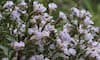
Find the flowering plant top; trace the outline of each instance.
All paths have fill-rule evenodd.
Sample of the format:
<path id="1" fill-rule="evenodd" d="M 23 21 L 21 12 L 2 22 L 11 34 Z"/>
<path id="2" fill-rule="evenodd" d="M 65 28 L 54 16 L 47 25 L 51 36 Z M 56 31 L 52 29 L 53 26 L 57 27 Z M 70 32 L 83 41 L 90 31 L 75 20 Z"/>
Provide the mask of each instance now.
<path id="1" fill-rule="evenodd" d="M 0 27 L 1 25 L 4 29 L 4 31 L 2 30 L 0 33 L 6 31 L 8 33 L 6 38 L 6 35 L 4 35 L 5 39 L 4 37 L 5 40 L 10 40 L 7 43 L 9 47 L 8 51 L 9 51 L 7 55 L 6 52 L 2 58 L 2 59 L 19 60 L 74 60 L 87 60 L 85 59 L 92 60 L 100 60 L 100 41 L 99 43 L 100 37 L 100 27 L 97 27 L 93 26 L 94 22 L 91 19 L 92 16 L 89 11 L 83 9 L 75 8 L 77 7 L 72 7 L 70 10 L 70 14 L 66 14 L 60 10 L 56 19 L 53 13 L 56 12 L 57 8 L 58 8 L 57 4 L 53 3 L 49 3 L 47 7 L 37 1 L 32 1 L 30 0 L 26 2 L 27 1 L 22 0 L 19 4 L 16 4 L 12 1 L 6 1 L 4 5 L 2 7 L 3 10 L 0 10 Z M 1 37 L 2 38 L 3 34 Z M 6 41 L 1 41 L 4 42 Z M 10 35 L 10 39 L 9 37 Z M 62 26 L 59 26 L 60 25 Z M 60 27 L 57 27 L 58 26 Z M 6 29 L 8 30 L 5 30 Z M 5 57 L 7 58 L 4 58 Z"/>

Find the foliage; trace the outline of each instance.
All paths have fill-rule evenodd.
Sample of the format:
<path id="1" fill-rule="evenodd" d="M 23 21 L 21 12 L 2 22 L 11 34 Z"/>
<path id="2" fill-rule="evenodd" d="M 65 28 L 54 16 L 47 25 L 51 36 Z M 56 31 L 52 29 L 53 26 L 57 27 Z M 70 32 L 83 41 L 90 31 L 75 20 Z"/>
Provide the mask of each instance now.
<path id="1" fill-rule="evenodd" d="M 98 2 L 94 3 L 90 0 L 84 0 L 80 1 L 76 0 L 39 0 L 39 3 L 38 1 L 30 0 L 15 0 L 11 1 L 1 0 L 0 3 L 0 60 L 6 59 L 13 60 L 37 60 L 67 60 L 65 59 L 71 60 L 75 59 L 76 60 L 82 59 L 93 60 L 98 60 L 100 55 L 100 51 L 99 46 L 100 48 L 100 41 L 99 43 L 100 37 L 100 27 L 94 27 L 100 25 L 99 20 L 100 6 Z M 88 10 L 86 10 L 82 9 L 84 8 Z M 93 26 L 94 24 L 95 21 L 95 26 Z M 90 13 L 91 12 L 93 14 L 90 14 Z M 56 2 L 57 4 L 57 5 L 55 4 Z M 91 16 L 92 15 L 93 15 L 93 17 Z"/>

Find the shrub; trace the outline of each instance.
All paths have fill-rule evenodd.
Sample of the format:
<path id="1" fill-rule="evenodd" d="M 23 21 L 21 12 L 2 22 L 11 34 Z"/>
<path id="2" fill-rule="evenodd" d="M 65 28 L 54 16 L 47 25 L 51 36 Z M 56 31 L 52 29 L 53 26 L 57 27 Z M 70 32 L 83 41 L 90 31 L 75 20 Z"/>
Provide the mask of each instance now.
<path id="1" fill-rule="evenodd" d="M 70 10 L 70 14 L 65 15 L 67 14 L 63 13 L 65 12 L 59 11 L 58 16 L 55 16 L 55 12 L 57 11 L 57 7 L 59 7 L 54 3 L 49 3 L 47 8 L 42 4 L 37 1 L 32 1 L 30 0 L 26 2 L 27 1 L 22 0 L 20 3 L 16 4 L 12 1 L 6 1 L 3 5 L 0 11 L 0 42 L 0 58 L 3 60 L 8 60 L 6 59 L 13 60 L 74 60 L 100 60 L 100 42 L 99 44 L 100 36 L 100 28 L 98 27 L 93 26 L 94 22 L 91 19 L 92 16 L 89 11 L 82 9 L 74 7 L 73 6 Z"/>

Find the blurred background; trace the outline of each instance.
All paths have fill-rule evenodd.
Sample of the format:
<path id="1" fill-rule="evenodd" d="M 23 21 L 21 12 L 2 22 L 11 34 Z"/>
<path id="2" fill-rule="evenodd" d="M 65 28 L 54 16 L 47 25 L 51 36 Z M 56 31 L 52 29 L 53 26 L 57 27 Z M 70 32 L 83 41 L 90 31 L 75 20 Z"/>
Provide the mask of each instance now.
<path id="1" fill-rule="evenodd" d="M 40 2 L 44 3 L 45 6 L 47 6 L 47 5 L 49 2 L 55 2 L 58 5 L 58 10 L 57 11 L 59 10 L 59 11 L 64 11 L 67 14 L 69 13 L 70 10 L 70 8 L 75 7 L 77 6 L 78 2 L 79 2 L 80 8 L 82 8 L 87 10 L 90 11 L 93 17 L 92 17 L 92 19 L 95 22 L 95 26 L 100 26 L 100 0 L 39 0 Z M 3 5 L 7 0 L 0 0 L 0 6 Z M 14 1 L 16 3 L 20 2 L 21 0 L 11 0 Z M 38 0 L 35 0 L 35 1 L 38 1 Z M 25 0 L 28 1 L 28 0 Z M 80 2 L 79 1 L 80 1 Z"/>
<path id="2" fill-rule="evenodd" d="M 75 7 L 77 7 L 78 2 L 79 2 L 80 8 L 86 9 L 86 10 L 90 11 L 90 12 L 92 15 L 93 16 L 92 19 L 95 23 L 95 26 L 100 26 L 100 0 L 44 0 L 40 0 L 40 2 L 44 2 L 42 3 L 47 4 L 48 1 L 50 2 L 54 2 L 58 5 L 58 9 L 61 11 L 64 11 L 67 15 L 69 13 L 70 9 L 70 8 Z"/>
<path id="3" fill-rule="evenodd" d="M 95 23 L 95 26 L 100 26 L 100 0 L 39 0 L 42 2 L 45 4 L 47 4 L 45 3 L 49 1 L 50 2 L 54 2 L 58 5 L 58 9 L 61 11 L 64 11 L 67 15 L 69 13 L 70 9 L 70 8 L 75 7 L 77 7 L 78 2 L 80 6 L 80 8 L 88 10 L 92 15 L 93 16 L 92 19 Z"/>
<path id="4" fill-rule="evenodd" d="M 100 0 L 39 0 L 42 2 L 45 4 L 46 4 L 46 1 L 54 2 L 58 5 L 58 9 L 65 12 L 67 15 L 69 13 L 70 9 L 70 8 L 75 7 L 77 7 L 78 2 L 79 2 L 80 8 L 86 9 L 86 10 L 90 11 L 90 12 L 92 15 L 93 16 L 92 19 L 95 23 L 95 26 L 100 26 Z"/>

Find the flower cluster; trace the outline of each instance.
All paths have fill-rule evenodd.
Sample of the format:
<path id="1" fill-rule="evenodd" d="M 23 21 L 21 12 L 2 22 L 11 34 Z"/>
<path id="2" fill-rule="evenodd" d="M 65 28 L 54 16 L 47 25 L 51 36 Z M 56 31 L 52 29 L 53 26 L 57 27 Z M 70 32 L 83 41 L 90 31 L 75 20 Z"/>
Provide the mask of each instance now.
<path id="1" fill-rule="evenodd" d="M 92 60 L 92 58 L 96 60 L 100 60 L 100 41 L 99 43 L 100 37 L 100 27 L 97 27 L 93 26 L 94 22 L 91 19 L 92 16 L 89 11 L 83 10 L 85 9 L 80 9 L 75 7 L 71 8 L 71 13 L 66 15 L 64 12 L 60 11 L 59 11 L 57 19 L 53 14 L 54 11 L 55 13 L 58 6 L 54 3 L 49 3 L 47 7 L 47 8 L 42 4 L 37 1 L 33 1 L 29 0 L 27 3 L 25 0 L 23 0 L 18 4 L 16 4 L 12 1 L 6 1 L 2 8 L 5 9 L 1 12 L 0 10 L 0 22 L 7 21 L 5 24 L 7 27 L 10 36 L 13 36 L 14 40 L 10 40 L 10 44 L 9 44 L 11 49 L 9 50 L 16 52 L 16 53 L 10 53 L 11 57 L 9 57 L 9 59 L 26 60 L 59 60 L 60 57 L 60 60 L 85 60 L 87 59 Z M 60 24 L 62 24 L 62 26 L 58 27 L 56 27 Z M 1 25 L 3 25 L 3 23 L 0 24 Z M 14 54 L 13 58 L 12 56 L 12 55 Z"/>

